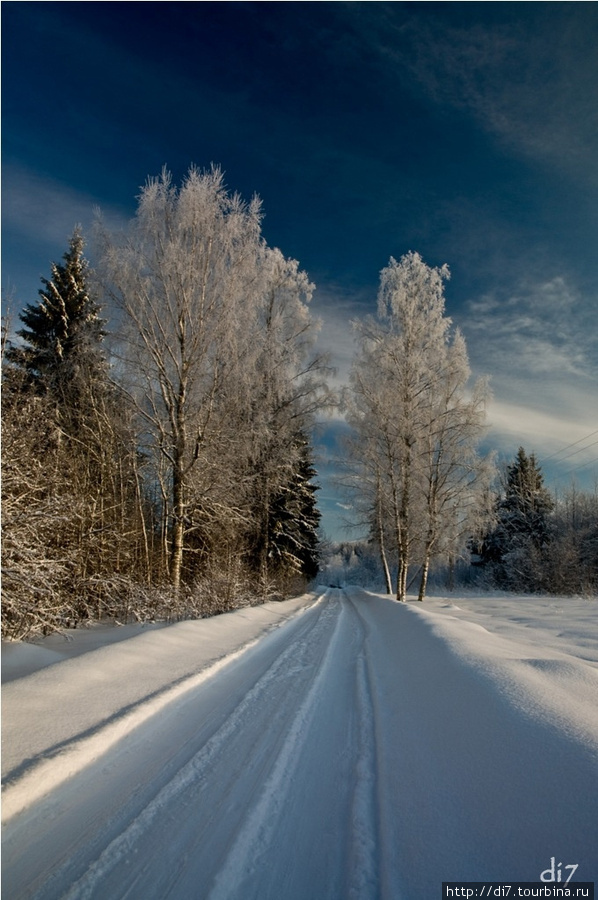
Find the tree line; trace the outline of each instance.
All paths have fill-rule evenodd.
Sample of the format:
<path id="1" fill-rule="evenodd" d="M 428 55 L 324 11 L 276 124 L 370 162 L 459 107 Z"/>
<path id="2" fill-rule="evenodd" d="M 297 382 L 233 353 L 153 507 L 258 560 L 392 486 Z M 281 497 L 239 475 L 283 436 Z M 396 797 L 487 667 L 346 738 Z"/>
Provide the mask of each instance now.
<path id="1" fill-rule="evenodd" d="M 559 492 L 552 492 L 545 486 L 542 471 L 534 455 L 520 447 L 513 461 L 497 468 L 485 501 L 486 511 L 470 534 L 464 531 L 449 553 L 441 549 L 435 558 L 434 588 L 442 591 L 459 589 L 498 590 L 510 593 L 572 595 L 591 597 L 598 595 L 598 492 L 582 491 L 574 484 Z M 349 583 L 385 588 L 389 594 L 398 570 L 397 552 L 391 541 L 385 543 L 386 568 L 381 559 L 380 528 L 370 510 L 369 538 L 328 544 L 323 549 L 323 568 L 329 581 L 334 584 Z M 421 578 L 421 558 L 414 556 L 408 582 L 417 588 Z"/>
<path id="2" fill-rule="evenodd" d="M 499 474 L 490 523 L 480 539 L 472 542 L 473 563 L 486 583 L 509 591 L 593 595 L 598 594 L 598 492 L 591 493 L 580 491 L 574 484 L 560 494 L 554 494 L 545 486 L 542 471 L 533 453 L 528 455 L 521 446 L 514 460 Z"/>
<path id="3" fill-rule="evenodd" d="M 118 234 L 97 223 L 95 270 L 87 266 L 82 232 L 76 228 L 63 259 L 42 282 L 38 302 L 23 308 L 18 343 L 3 340 L 3 637 L 21 638 L 108 615 L 120 620 L 209 615 L 297 590 L 317 575 L 321 550 L 311 429 L 317 414 L 337 401 L 326 386 L 327 359 L 315 352 L 316 322 L 308 309 L 314 286 L 297 262 L 268 246 L 261 232 L 261 203 L 229 192 L 218 167 L 204 172 L 192 167 L 179 188 L 166 170 L 142 189 L 135 218 Z M 484 378 L 471 385 L 466 343 L 445 312 L 444 285 L 450 271 L 426 265 L 418 253 L 409 253 L 381 270 L 377 314 L 355 323 L 357 350 L 341 405 L 352 431 L 345 453 L 343 481 L 361 525 L 366 525 L 387 592 L 403 602 L 414 583 L 422 601 L 434 561 L 453 573 L 459 561 L 470 557 L 486 583 L 512 590 L 595 591 L 598 584 L 598 500 L 573 490 L 555 501 L 546 489 L 537 462 L 522 449 L 497 488 L 494 456 L 481 454 L 489 392 Z M 372 555 L 362 550 L 351 555 L 374 574 Z"/>
<path id="4" fill-rule="evenodd" d="M 285 593 L 314 577 L 318 567 L 318 514 L 311 434 L 314 415 L 331 401 L 325 381 L 327 361 L 313 351 L 318 326 L 308 310 L 313 286 L 297 262 L 268 246 L 261 233 L 261 208 L 257 198 L 248 203 L 228 191 L 217 167 L 205 172 L 192 168 L 179 188 L 166 171 L 143 187 L 135 218 L 122 234 L 98 225 L 98 263 L 92 273 L 85 259 L 83 235 L 76 229 L 63 260 L 43 283 L 38 304 L 27 305 L 21 315 L 20 342 L 6 347 L 3 368 L 3 635 L 18 638 L 106 614 L 120 619 L 206 615 Z M 104 310 L 110 314 L 111 332 L 107 332 Z"/>

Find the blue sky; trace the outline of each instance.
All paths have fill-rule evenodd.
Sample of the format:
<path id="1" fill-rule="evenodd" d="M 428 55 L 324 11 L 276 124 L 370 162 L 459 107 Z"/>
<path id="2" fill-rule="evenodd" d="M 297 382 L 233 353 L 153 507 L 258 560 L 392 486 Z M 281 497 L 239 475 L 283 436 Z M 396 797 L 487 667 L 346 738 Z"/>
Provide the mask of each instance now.
<path id="1" fill-rule="evenodd" d="M 88 230 L 96 206 L 115 224 L 133 215 L 140 185 L 166 165 L 179 180 L 193 163 L 201 167 L 220 164 L 230 189 L 263 198 L 265 239 L 299 261 L 317 286 L 312 309 L 322 319 L 321 346 L 333 352 L 338 384 L 344 381 L 353 350 L 350 319 L 375 311 L 379 272 L 389 261 L 415 249 L 429 265 L 449 264 L 452 276 L 446 290 L 447 312 L 464 332 L 474 375 L 489 375 L 494 398 L 490 407 L 488 444 L 509 460 L 521 445 L 536 453 L 551 487 L 565 488 L 574 476 L 585 489 L 594 487 L 598 466 L 598 3 L 246 2 L 6 2 L 2 3 L 3 193 L 2 294 L 15 319 L 24 303 L 33 302 L 52 261 L 61 258 L 76 222 Z M 319 436 L 324 530 L 337 537 L 342 507 L 331 483 L 333 440 L 343 423 L 332 420 Z"/>

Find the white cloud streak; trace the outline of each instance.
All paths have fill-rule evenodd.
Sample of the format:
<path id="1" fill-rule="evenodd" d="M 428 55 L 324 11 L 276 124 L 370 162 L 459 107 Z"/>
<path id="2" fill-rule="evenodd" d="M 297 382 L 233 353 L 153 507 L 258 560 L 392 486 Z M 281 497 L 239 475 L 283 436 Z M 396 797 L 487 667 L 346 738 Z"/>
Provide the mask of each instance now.
<path id="1" fill-rule="evenodd" d="M 338 390 L 347 384 L 351 365 L 355 352 L 355 338 L 352 321 L 361 317 L 365 306 L 369 304 L 373 308 L 375 304 L 376 291 L 364 289 L 351 292 L 334 284 L 329 283 L 317 288 L 312 304 L 312 312 L 322 318 L 322 326 L 318 336 L 318 348 L 323 352 L 330 352 L 335 373 L 329 380 L 331 387 Z"/>
<path id="2" fill-rule="evenodd" d="M 596 297 L 586 297 L 565 277 L 557 277 L 547 281 L 521 284 L 509 295 L 489 294 L 469 304 L 468 313 L 461 323 L 467 339 L 470 358 L 475 373 L 489 375 L 495 398 L 489 408 L 489 443 L 507 455 L 512 455 L 520 444 L 541 458 L 585 437 L 598 427 L 598 402 L 596 398 L 596 385 L 598 381 L 598 337 L 595 326 Z M 593 451 L 588 454 L 582 451 L 576 464 L 591 460 Z M 559 460 L 555 459 L 550 469 L 559 468 Z"/>
<path id="3" fill-rule="evenodd" d="M 356 9 L 348 12 L 360 23 L 360 33 L 377 55 L 381 65 L 394 70 L 404 83 L 412 82 L 412 89 L 421 91 L 437 104 L 469 113 L 487 130 L 516 151 L 556 166 L 576 178 L 598 184 L 598 106 L 596 92 L 598 81 L 598 56 L 596 49 L 598 15 L 594 4 L 542 4 L 542 14 L 513 15 L 493 24 L 475 22 L 475 8 L 470 24 L 457 26 L 426 8 L 424 13 L 416 10 L 406 17 L 397 12 L 394 4 L 380 4 L 376 17 L 368 16 L 369 4 L 355 4 Z"/>
<path id="4" fill-rule="evenodd" d="M 585 382 L 595 382 L 598 372 L 598 338 L 595 328 L 595 310 L 598 297 L 586 297 L 566 279 L 560 276 L 547 281 L 535 283 L 522 283 L 508 295 L 489 294 L 469 303 L 467 316 L 462 324 L 469 338 L 470 354 L 503 374 L 508 379 L 547 379 L 554 388 L 564 379 L 572 378 L 578 380 L 580 387 Z"/>
<path id="5" fill-rule="evenodd" d="M 2 214 L 4 237 L 2 276 L 3 311 L 10 319 L 13 328 L 20 309 L 26 302 L 35 302 L 40 286 L 40 278 L 49 276 L 51 262 L 60 260 L 76 225 L 81 225 L 84 236 L 91 244 L 92 225 L 99 203 L 93 195 L 77 191 L 57 181 L 32 172 L 24 166 L 6 163 L 3 167 Z M 123 227 L 128 217 L 118 208 L 101 206 L 102 217 L 109 227 L 117 229 Z M 6 252 L 9 242 L 19 249 Z M 92 252 L 92 246 L 88 246 L 86 256 Z"/>
<path id="6" fill-rule="evenodd" d="M 7 164 L 3 168 L 3 227 L 13 230 L 27 240 L 66 247 L 66 242 L 77 224 L 88 230 L 94 218 L 95 210 L 100 204 L 98 199 L 89 194 L 77 191 L 55 180 L 43 177 L 21 165 Z M 101 210 L 110 223 L 121 224 L 126 220 L 117 209 Z"/>

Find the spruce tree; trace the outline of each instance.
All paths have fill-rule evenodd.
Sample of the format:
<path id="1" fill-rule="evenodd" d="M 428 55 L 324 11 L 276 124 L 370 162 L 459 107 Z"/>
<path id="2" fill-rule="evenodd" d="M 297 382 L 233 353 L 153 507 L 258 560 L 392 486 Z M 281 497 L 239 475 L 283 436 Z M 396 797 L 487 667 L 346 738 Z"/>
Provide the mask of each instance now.
<path id="1" fill-rule="evenodd" d="M 61 264 L 52 264 L 51 277 L 43 280 L 39 303 L 26 306 L 20 317 L 24 327 L 18 332 L 23 344 L 8 348 L 4 380 L 3 412 L 6 447 L 3 463 L 4 542 L 2 563 L 9 575 L 7 582 L 9 604 L 4 614 L 3 627 L 12 636 L 22 636 L 28 631 L 43 631 L 95 615 L 106 606 L 101 594 L 112 575 L 134 574 L 140 543 L 146 537 L 139 490 L 137 444 L 128 422 L 123 404 L 110 381 L 103 350 L 104 331 L 99 308 L 89 289 L 89 275 L 81 232 L 75 229 Z"/>
<path id="2" fill-rule="evenodd" d="M 102 379 L 105 369 L 101 347 L 104 336 L 104 323 L 99 315 L 100 307 L 90 293 L 88 282 L 88 265 L 83 255 L 84 243 L 80 228 L 75 228 L 62 264 L 52 263 L 50 279 L 42 278 L 43 288 L 39 290 L 40 299 L 37 304 L 28 304 L 19 316 L 25 328 L 17 332 L 25 344 L 11 347 L 7 354 L 7 360 L 24 373 L 26 385 L 37 393 L 48 395 L 56 404 L 63 423 L 72 422 L 73 417 L 78 418 L 85 405 L 85 397 L 93 384 Z"/>
<path id="3" fill-rule="evenodd" d="M 502 513 L 502 518 L 511 532 L 527 535 L 539 546 L 545 541 L 547 530 L 547 516 L 552 510 L 554 505 L 549 491 L 544 485 L 543 475 L 533 453 L 528 457 L 524 449 L 520 447 L 515 461 L 508 471 L 506 495 L 499 508 Z"/>
<path id="4" fill-rule="evenodd" d="M 498 499 L 496 507 L 496 525 L 486 537 L 481 548 L 481 562 L 490 567 L 496 582 L 501 586 L 518 590 L 535 590 L 540 587 L 541 577 L 542 555 L 549 538 L 549 527 L 548 518 L 554 507 L 552 496 L 545 486 L 542 471 L 533 454 L 528 456 L 523 447 L 520 447 L 514 462 L 507 470 L 504 495 Z"/>
<path id="5" fill-rule="evenodd" d="M 276 567 L 282 574 L 299 573 L 310 580 L 315 577 L 319 569 L 319 542 L 318 529 L 321 516 L 318 509 L 315 494 L 319 487 L 312 482 L 317 474 L 312 464 L 309 442 L 302 433 L 296 437 L 298 453 L 298 459 L 286 484 L 280 489 L 272 500 L 269 512 L 269 531 L 268 542 L 270 555 Z"/>

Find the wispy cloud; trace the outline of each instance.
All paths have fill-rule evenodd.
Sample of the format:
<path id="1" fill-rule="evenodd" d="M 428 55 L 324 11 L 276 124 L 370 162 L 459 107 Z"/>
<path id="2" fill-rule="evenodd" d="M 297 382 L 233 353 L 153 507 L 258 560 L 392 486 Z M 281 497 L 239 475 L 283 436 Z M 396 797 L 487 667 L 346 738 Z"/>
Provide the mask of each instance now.
<path id="1" fill-rule="evenodd" d="M 332 388 L 339 389 L 348 383 L 350 367 L 355 354 L 355 336 L 352 321 L 361 317 L 365 311 L 372 311 L 375 307 L 376 289 L 359 288 L 352 291 L 328 281 L 316 290 L 311 310 L 317 315 L 322 315 L 322 327 L 318 336 L 318 347 L 323 352 L 329 352 L 335 373 L 329 380 Z"/>
<path id="2" fill-rule="evenodd" d="M 86 238 L 91 236 L 92 226 L 99 200 L 91 194 L 78 191 L 58 181 L 44 177 L 20 165 L 6 163 L 3 167 L 2 219 L 4 232 L 2 281 L 4 295 L 13 311 L 36 297 L 41 276 L 48 277 L 50 261 L 58 261 L 65 251 L 75 226 L 80 225 Z M 119 209 L 102 204 L 102 214 L 109 227 L 119 228 L 125 224 L 126 217 Z"/>
<path id="3" fill-rule="evenodd" d="M 12 229 L 28 240 L 53 244 L 57 242 L 63 243 L 72 232 L 75 224 L 88 225 L 93 217 L 94 207 L 99 202 L 90 195 L 78 192 L 67 186 L 51 179 L 44 178 L 22 166 L 14 165 L 6 165 L 3 174 L 3 213 L 4 227 Z"/>
<path id="4" fill-rule="evenodd" d="M 583 296 L 579 290 L 561 275 L 548 281 L 520 284 L 510 294 L 491 293 L 469 303 L 467 316 L 462 325 L 470 336 L 470 350 L 482 361 L 511 376 L 526 378 L 550 375 L 556 383 L 563 377 L 573 376 L 581 380 L 595 380 L 598 375 L 598 339 L 594 326 L 597 297 Z"/>
<path id="5" fill-rule="evenodd" d="M 596 384 L 598 380 L 598 338 L 594 325 L 597 298 L 585 297 L 569 278 L 557 277 L 547 281 L 521 283 L 511 294 L 501 296 L 499 292 L 488 294 L 469 304 L 468 313 L 461 323 L 467 338 L 470 358 L 476 374 L 489 374 L 495 398 L 489 408 L 490 440 L 496 448 L 511 453 L 520 443 L 541 456 L 554 452 L 571 442 L 582 438 L 598 426 L 598 405 L 596 401 Z"/>
<path id="6" fill-rule="evenodd" d="M 557 408 L 552 414 L 540 411 L 530 406 L 519 406 L 515 402 L 493 402 L 490 419 L 491 423 L 486 443 L 488 448 L 498 451 L 498 460 L 512 461 L 518 447 L 523 445 L 528 452 L 534 452 L 549 485 L 557 487 L 566 487 L 573 479 L 584 489 L 592 490 L 595 486 L 598 474 L 598 414 L 592 415 L 592 407 L 577 409 Z"/>
<path id="7" fill-rule="evenodd" d="M 377 4 L 376 15 L 368 17 L 365 3 L 353 15 L 360 15 L 366 36 L 381 65 L 391 65 L 404 85 L 411 81 L 414 89 L 424 93 L 439 106 L 468 112 L 487 130 L 518 151 L 556 165 L 575 177 L 598 184 L 598 106 L 596 92 L 598 81 L 598 55 L 595 51 L 598 28 L 598 12 L 593 4 L 541 4 L 538 11 L 526 10 L 522 15 L 515 6 L 513 15 L 491 23 L 486 16 L 484 23 L 454 24 L 454 19 L 427 9 L 407 15 L 392 4 Z"/>
<path id="8" fill-rule="evenodd" d="M 571 418 L 562 409 L 551 414 L 537 410 L 530 406 L 522 406 L 513 402 L 495 401 L 492 405 L 490 420 L 491 424 L 490 435 L 499 448 L 509 449 L 522 443 L 532 451 L 538 451 L 547 456 L 567 445 L 583 438 L 588 434 L 589 421 L 578 421 L 574 414 Z"/>

